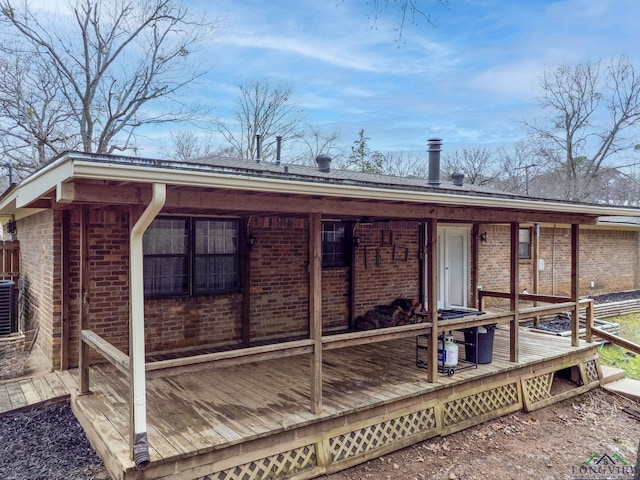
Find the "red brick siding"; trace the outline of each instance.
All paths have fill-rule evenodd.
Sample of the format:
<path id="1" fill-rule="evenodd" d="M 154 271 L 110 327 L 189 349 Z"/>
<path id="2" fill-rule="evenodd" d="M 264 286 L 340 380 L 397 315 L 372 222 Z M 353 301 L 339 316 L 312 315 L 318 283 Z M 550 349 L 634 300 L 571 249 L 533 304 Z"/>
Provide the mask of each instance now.
<path id="1" fill-rule="evenodd" d="M 60 212 L 49 210 L 38 213 L 17 221 L 18 237 L 20 244 L 20 254 L 22 317 L 21 321 L 26 328 L 32 328 L 39 324 L 39 329 L 37 341 L 38 345 L 52 361 L 54 366 L 60 366 L 60 337 L 61 333 L 60 296 L 60 267 L 59 243 L 60 231 L 59 224 Z"/>
<path id="2" fill-rule="evenodd" d="M 388 304 L 397 298 L 413 298 L 418 299 L 419 291 L 419 273 L 418 250 L 419 238 L 417 222 L 393 222 L 389 223 L 375 223 L 369 226 L 359 226 L 356 230 L 356 236 L 359 240 L 359 245 L 356 251 L 354 262 L 355 268 L 355 312 L 356 316 L 363 314 L 375 305 Z M 391 233 L 391 239 L 386 233 L 386 238 L 391 241 L 392 245 L 382 245 L 383 231 Z M 378 265 L 376 261 L 376 249 L 379 253 Z M 405 261 L 405 248 L 409 250 Z"/>

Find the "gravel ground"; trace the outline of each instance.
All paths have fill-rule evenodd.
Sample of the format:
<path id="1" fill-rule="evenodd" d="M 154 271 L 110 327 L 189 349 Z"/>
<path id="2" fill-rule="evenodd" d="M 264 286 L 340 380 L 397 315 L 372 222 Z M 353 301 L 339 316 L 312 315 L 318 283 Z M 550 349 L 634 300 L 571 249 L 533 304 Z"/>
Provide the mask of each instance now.
<path id="1" fill-rule="evenodd" d="M 65 403 L 44 407 L 39 407 L 24 412 L 7 415 L 0 418 L 0 478 L 6 480 L 69 480 L 107 480 L 109 477 L 100 459 L 91 447 L 73 414 L 69 405 Z"/>

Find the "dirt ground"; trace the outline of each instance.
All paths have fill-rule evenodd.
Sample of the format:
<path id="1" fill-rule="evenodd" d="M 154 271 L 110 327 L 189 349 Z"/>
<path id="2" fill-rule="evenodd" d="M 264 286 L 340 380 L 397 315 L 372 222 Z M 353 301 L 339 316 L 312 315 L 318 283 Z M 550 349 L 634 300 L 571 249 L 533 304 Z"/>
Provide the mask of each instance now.
<path id="1" fill-rule="evenodd" d="M 330 480 L 402 480 L 531 479 L 632 479 L 640 435 L 640 416 L 635 418 L 627 412 L 640 411 L 640 405 L 599 388 L 579 396 L 531 413 L 517 412 L 445 437 L 437 437 L 341 472 L 324 477 Z"/>

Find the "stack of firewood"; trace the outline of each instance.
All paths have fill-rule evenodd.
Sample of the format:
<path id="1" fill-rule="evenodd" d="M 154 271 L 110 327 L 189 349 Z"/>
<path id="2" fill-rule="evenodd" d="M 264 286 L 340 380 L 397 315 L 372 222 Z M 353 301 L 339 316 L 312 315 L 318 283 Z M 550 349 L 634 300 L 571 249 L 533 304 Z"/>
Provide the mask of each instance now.
<path id="1" fill-rule="evenodd" d="M 414 299 L 398 298 L 389 305 L 379 305 L 368 311 L 362 316 L 358 316 L 355 320 L 355 327 L 360 330 L 367 330 L 379 328 L 383 328 L 417 323 L 421 321 L 421 317 L 415 315 L 416 312 L 421 310 L 422 306 Z"/>

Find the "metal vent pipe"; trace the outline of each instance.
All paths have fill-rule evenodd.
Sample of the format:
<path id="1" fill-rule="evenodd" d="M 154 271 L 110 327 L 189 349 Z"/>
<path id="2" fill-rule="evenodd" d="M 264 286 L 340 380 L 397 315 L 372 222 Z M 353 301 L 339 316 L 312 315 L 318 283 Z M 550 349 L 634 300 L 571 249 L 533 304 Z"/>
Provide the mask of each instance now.
<path id="1" fill-rule="evenodd" d="M 261 136 L 260 134 L 256 134 L 256 163 L 260 163 L 261 159 Z"/>
<path id="2" fill-rule="evenodd" d="M 442 139 L 433 138 L 428 140 L 429 161 L 428 168 L 428 185 L 433 186 L 439 186 L 441 182 L 440 181 L 440 155 L 441 153 Z"/>
<path id="3" fill-rule="evenodd" d="M 282 136 L 276 136 L 276 143 L 277 147 L 276 154 L 276 165 L 280 165 L 281 161 L 281 150 Z"/>

